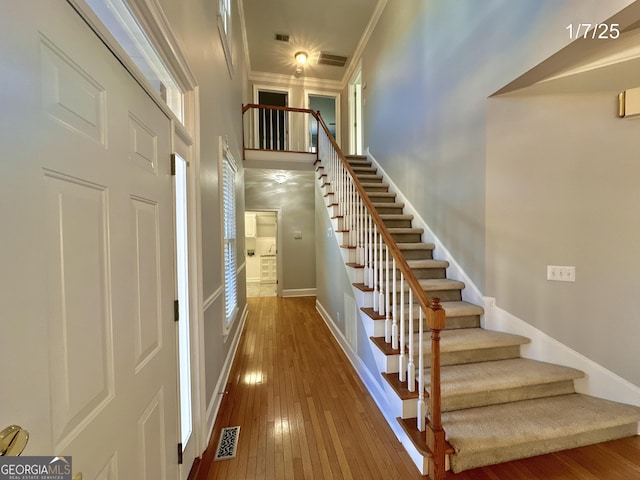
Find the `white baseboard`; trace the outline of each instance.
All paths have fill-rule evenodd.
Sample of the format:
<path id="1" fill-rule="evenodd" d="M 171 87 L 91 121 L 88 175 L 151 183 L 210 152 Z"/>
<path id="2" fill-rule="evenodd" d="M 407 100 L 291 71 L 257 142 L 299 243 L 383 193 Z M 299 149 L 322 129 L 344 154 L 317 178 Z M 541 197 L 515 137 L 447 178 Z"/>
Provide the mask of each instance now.
<path id="1" fill-rule="evenodd" d="M 619 402 L 640 406 L 640 388 L 628 381 L 551 337 L 545 333 L 497 306 L 493 297 L 486 297 L 484 303 L 485 307 L 484 328 L 492 330 L 524 336 L 531 339 L 531 343 L 521 346 L 521 355 L 526 358 L 572 367 L 582 371 L 586 374 L 585 378 L 575 381 L 576 390 L 580 393 Z"/>
<path id="2" fill-rule="evenodd" d="M 316 296 L 317 292 L 317 288 L 310 288 L 306 289 L 288 289 L 282 291 L 282 298 L 300 297 L 311 296 Z"/>
<path id="3" fill-rule="evenodd" d="M 435 244 L 434 258 L 440 260 L 445 260 L 449 262 L 449 267 L 447 270 L 447 278 L 464 282 L 465 286 L 462 292 L 464 300 L 479 305 L 483 305 L 484 301 L 484 297 L 479 289 L 466 273 L 444 244 L 432 230 L 427 223 L 417 211 L 406 197 L 376 160 L 367 148 L 366 155 L 375 167 L 379 170 L 378 173 L 384 176 L 384 181 L 389 184 L 389 191 L 396 193 L 396 201 L 404 204 L 404 214 L 408 214 L 414 217 L 412 226 L 415 228 L 421 228 L 424 230 L 423 237 L 423 242 Z"/>
<path id="4" fill-rule="evenodd" d="M 316 308 L 352 365 L 359 377 L 366 387 L 368 392 L 374 400 L 379 409 L 398 439 L 401 440 L 404 434 L 395 417 L 388 414 L 387 399 L 384 389 L 371 371 L 353 349 L 344 335 L 336 325 L 332 318 L 320 302 L 316 299 Z"/>
<path id="5" fill-rule="evenodd" d="M 237 329 L 214 390 L 214 393 L 207 407 L 206 416 L 207 433 L 206 438 L 206 445 L 208 445 L 212 434 L 216 418 L 223 399 L 225 388 L 229 378 L 232 364 L 236 354 L 239 342 L 245 323 L 248 313 L 248 306 L 246 303 L 241 317 L 240 324 Z"/>

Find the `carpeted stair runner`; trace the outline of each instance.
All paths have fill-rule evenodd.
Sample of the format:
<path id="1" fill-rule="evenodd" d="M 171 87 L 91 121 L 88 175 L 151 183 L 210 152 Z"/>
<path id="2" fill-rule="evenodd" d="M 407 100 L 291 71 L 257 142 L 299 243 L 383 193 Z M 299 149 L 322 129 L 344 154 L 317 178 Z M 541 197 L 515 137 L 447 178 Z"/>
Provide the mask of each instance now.
<path id="1" fill-rule="evenodd" d="M 442 418 L 448 441 L 454 448 L 456 453 L 450 457 L 451 467 L 454 472 L 581 446 L 637 434 L 637 425 L 640 415 L 638 408 L 574 393 L 570 394 L 454 411 L 443 413 Z"/>
<path id="2" fill-rule="evenodd" d="M 445 278 L 448 262 L 433 259 L 434 244 L 421 242 L 422 229 L 412 228 L 413 216 L 404 214 L 404 204 L 398 202 L 382 177 L 365 157 L 348 157 L 349 162 L 397 243 L 399 248 L 427 294 L 441 299 L 447 318 L 446 330 L 441 332 L 441 364 L 442 418 L 447 440 L 456 452 L 450 456 L 450 468 L 455 472 L 633 435 L 637 434 L 640 417 L 640 408 L 599 399 L 575 393 L 574 380 L 584 377 L 583 372 L 567 367 L 521 358 L 520 346 L 530 342 L 527 337 L 480 329 L 481 307 L 461 300 L 465 283 Z M 424 345 L 427 391 L 430 379 L 429 366 L 431 344 L 426 337 Z M 412 332 L 406 320 L 404 336 L 413 335 L 416 341 L 418 328 L 417 311 L 414 307 L 414 323 Z M 385 346 L 385 355 L 395 354 L 381 338 L 372 339 L 374 345 Z M 370 308 L 361 309 L 377 321 L 383 318 Z M 400 284 L 396 284 L 397 295 L 400 299 Z M 409 315 L 409 308 L 405 308 L 405 321 Z"/>

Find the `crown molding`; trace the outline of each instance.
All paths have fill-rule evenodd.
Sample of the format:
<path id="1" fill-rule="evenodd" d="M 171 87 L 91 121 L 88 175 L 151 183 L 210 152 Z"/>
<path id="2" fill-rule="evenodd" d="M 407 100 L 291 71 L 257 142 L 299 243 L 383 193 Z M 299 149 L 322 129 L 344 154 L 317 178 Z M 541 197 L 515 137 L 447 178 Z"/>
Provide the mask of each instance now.
<path id="1" fill-rule="evenodd" d="M 255 72 L 251 71 L 248 76 L 249 81 L 257 83 L 272 83 L 280 85 L 297 86 L 327 90 L 341 91 L 344 87 L 344 82 L 337 80 L 330 80 L 304 76 L 296 77 L 292 75 L 277 74 L 264 72 Z"/>
<path id="2" fill-rule="evenodd" d="M 343 86 L 343 89 L 347 87 L 349 81 L 352 77 L 360 64 L 360 61 L 365 48 L 389 0 L 379 0 L 369 22 L 362 35 L 354 53 L 351 58 L 341 82 Z"/>

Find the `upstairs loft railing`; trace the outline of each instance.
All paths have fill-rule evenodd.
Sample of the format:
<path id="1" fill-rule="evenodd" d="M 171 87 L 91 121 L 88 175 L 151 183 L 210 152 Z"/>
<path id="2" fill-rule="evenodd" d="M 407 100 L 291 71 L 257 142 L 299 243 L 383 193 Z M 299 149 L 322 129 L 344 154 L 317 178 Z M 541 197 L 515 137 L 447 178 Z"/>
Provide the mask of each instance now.
<path id="1" fill-rule="evenodd" d="M 426 444 L 433 456 L 429 464 L 429 477 L 433 480 L 444 480 L 446 441 L 441 419 L 440 354 L 440 332 L 445 326 L 445 312 L 438 299 L 427 296 L 384 222 L 320 114 L 311 110 L 259 105 L 245 105 L 243 109 L 244 140 L 246 149 L 308 152 L 315 152 L 327 182 L 327 194 L 331 205 L 335 206 L 340 229 L 343 233 L 345 247 L 355 250 L 356 264 L 364 269 L 364 285 L 373 295 L 373 310 L 385 321 L 385 342 L 399 353 L 399 381 L 405 382 L 409 391 L 418 390 L 416 428 L 425 434 Z M 430 379 L 428 389 L 425 380 L 425 359 L 430 345 Z M 294 140 L 291 131 L 301 132 L 300 137 Z M 427 411 L 425 396 L 428 396 L 429 407 Z M 316 127 L 314 136 L 313 123 Z"/>
<path id="2" fill-rule="evenodd" d="M 317 153 L 318 113 L 308 109 L 304 109 L 253 104 L 243 105 L 243 147 L 245 151 L 272 151 L 298 153 Z"/>

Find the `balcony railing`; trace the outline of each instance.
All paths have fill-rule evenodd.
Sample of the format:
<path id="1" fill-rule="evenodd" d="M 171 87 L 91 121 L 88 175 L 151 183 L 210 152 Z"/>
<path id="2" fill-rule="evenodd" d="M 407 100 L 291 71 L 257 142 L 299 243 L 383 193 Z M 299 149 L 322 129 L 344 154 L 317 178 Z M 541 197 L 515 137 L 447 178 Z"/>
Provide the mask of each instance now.
<path id="1" fill-rule="evenodd" d="M 416 428 L 425 435 L 426 444 L 432 455 L 429 465 L 429 475 L 432 480 L 443 480 L 445 476 L 445 435 L 441 420 L 440 365 L 440 332 L 445 326 L 445 313 L 438 298 L 429 298 L 426 294 L 351 166 L 319 113 L 311 110 L 259 105 L 243 106 L 244 146 L 246 150 L 273 150 L 293 152 L 314 152 L 328 182 L 327 193 L 331 205 L 336 207 L 339 228 L 343 233 L 345 247 L 355 250 L 356 263 L 364 269 L 364 285 L 373 295 L 373 309 L 385 320 L 385 340 L 400 356 L 399 379 L 411 391 L 418 390 Z M 425 383 L 425 360 L 430 362 L 430 378 L 428 390 Z M 414 334 L 414 325 L 417 321 L 418 334 Z"/>
<path id="2" fill-rule="evenodd" d="M 243 105 L 243 146 L 245 150 L 290 152 L 295 153 L 315 153 L 317 149 L 318 113 L 313 110 L 253 104 Z"/>

